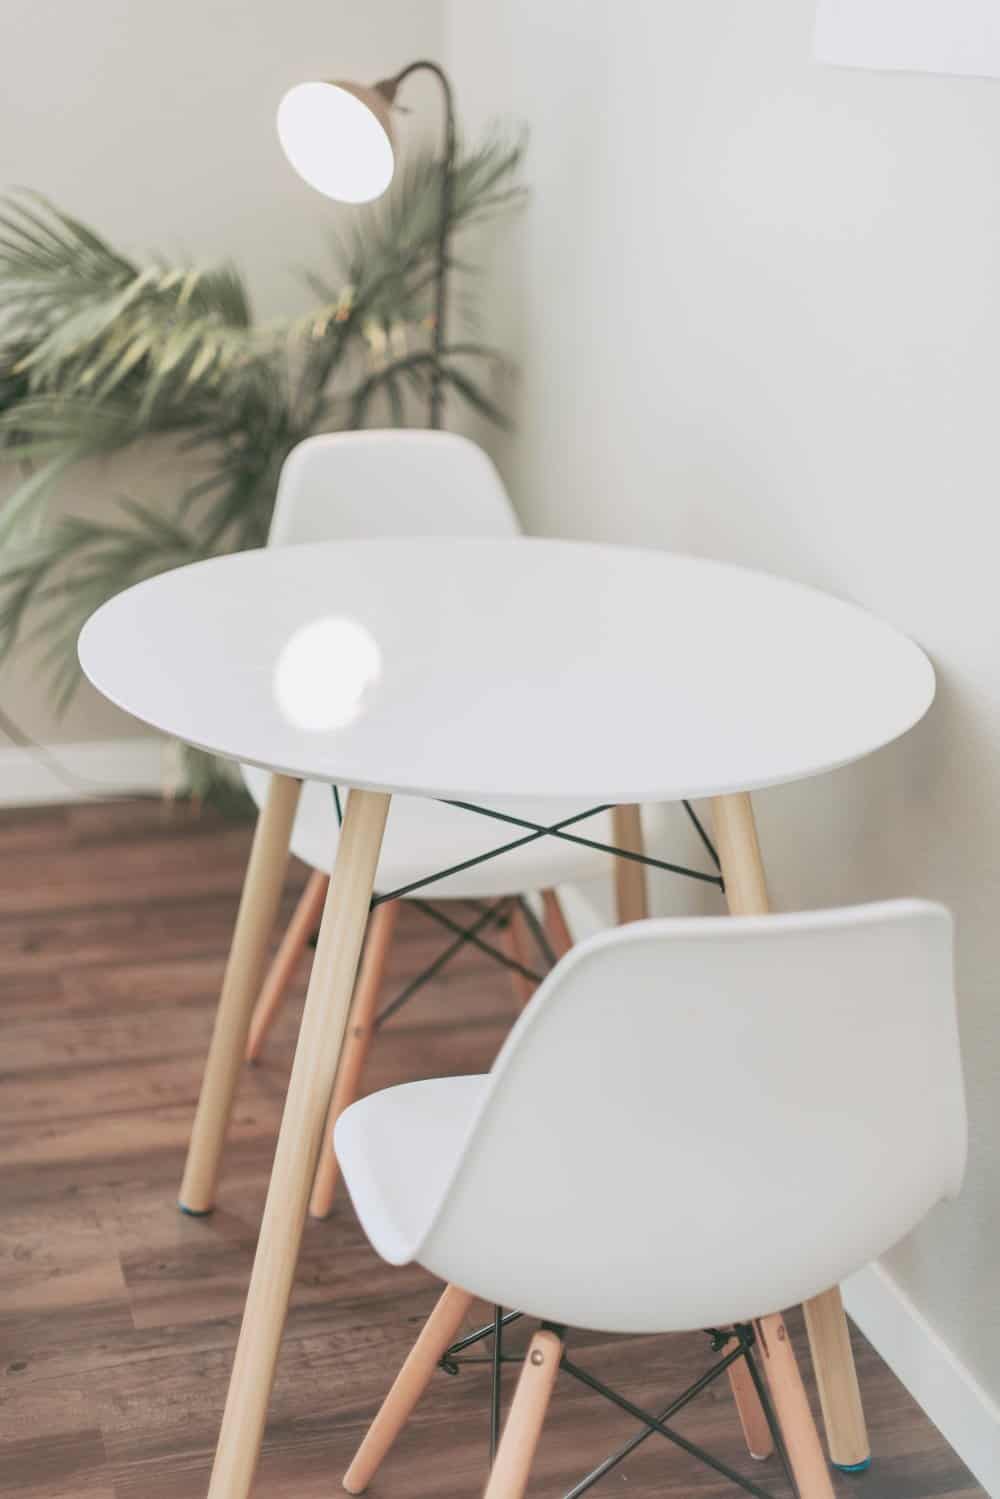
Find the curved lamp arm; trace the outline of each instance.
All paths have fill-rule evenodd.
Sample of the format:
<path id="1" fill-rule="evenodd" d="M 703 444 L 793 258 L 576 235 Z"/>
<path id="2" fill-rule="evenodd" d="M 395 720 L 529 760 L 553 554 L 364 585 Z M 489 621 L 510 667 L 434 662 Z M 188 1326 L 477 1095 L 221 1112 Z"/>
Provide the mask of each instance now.
<path id="1" fill-rule="evenodd" d="M 456 151 L 456 127 L 453 94 L 447 75 L 437 63 L 423 59 L 409 64 L 393 77 L 376 83 L 375 88 L 391 107 L 401 83 L 417 71 L 428 71 L 436 77 L 442 90 L 444 105 L 444 133 L 435 294 L 432 350 L 433 354 L 429 410 L 429 424 L 432 429 L 441 427 L 443 399 L 441 356 L 444 345 L 447 305 L 447 276 L 449 265 L 448 246 L 453 195 L 453 170 Z"/>

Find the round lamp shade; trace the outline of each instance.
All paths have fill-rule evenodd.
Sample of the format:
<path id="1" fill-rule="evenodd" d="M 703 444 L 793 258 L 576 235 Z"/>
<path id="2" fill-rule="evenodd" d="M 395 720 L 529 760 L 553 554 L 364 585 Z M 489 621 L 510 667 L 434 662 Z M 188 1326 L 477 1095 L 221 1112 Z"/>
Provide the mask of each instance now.
<path id="1" fill-rule="evenodd" d="M 348 203 L 364 203 L 380 196 L 390 184 L 395 163 L 386 100 L 374 89 L 351 84 L 316 81 L 298 84 L 285 94 L 278 109 L 277 125 L 280 142 L 291 165 L 306 182 L 328 197 Z"/>

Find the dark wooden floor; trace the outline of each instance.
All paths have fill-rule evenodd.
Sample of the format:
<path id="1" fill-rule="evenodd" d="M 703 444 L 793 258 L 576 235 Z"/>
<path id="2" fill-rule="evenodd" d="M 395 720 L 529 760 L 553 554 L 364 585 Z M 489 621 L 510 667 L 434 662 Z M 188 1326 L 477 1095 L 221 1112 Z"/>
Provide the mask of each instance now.
<path id="1" fill-rule="evenodd" d="M 0 1134 L 0 1492 L 24 1499 L 191 1499 L 204 1494 L 261 1213 L 302 988 L 261 1066 L 244 1076 L 217 1212 L 200 1222 L 178 1214 L 174 1200 L 248 844 L 247 830 L 145 802 L 0 814 L 0 988 L 3 998 Z M 372 1412 L 436 1295 L 422 1270 L 387 1268 L 370 1251 L 345 1199 L 329 1222 L 308 1226 L 255 1495 L 330 1499 Z M 415 1076 L 486 1068 L 513 1016 L 507 976 L 476 956 L 464 959 L 386 1027 L 366 1080 L 373 1087 Z M 476 1496 L 483 1482 L 486 1416 L 484 1376 L 468 1369 L 455 1379 L 441 1375 L 370 1492 L 377 1496 Z M 870 1348 L 857 1341 L 877 1464 L 864 1479 L 838 1478 L 837 1494 L 876 1499 L 980 1495 L 967 1472 Z M 559 1387 L 530 1491 L 557 1496 L 635 1428 L 568 1380 Z M 702 1337 L 619 1340 L 580 1335 L 573 1341 L 577 1360 L 642 1402 L 664 1404 L 706 1361 Z M 592 1492 L 712 1499 L 735 1491 L 654 1438 Z M 678 1426 L 735 1465 L 745 1464 L 727 1391 L 721 1387 L 694 1406 Z M 393 964 L 397 982 L 439 949 L 440 937 L 413 913 L 404 920 Z M 771 1464 L 752 1473 L 781 1497 L 789 1492 Z M 296 871 L 288 892 L 286 914 L 303 875 Z"/>

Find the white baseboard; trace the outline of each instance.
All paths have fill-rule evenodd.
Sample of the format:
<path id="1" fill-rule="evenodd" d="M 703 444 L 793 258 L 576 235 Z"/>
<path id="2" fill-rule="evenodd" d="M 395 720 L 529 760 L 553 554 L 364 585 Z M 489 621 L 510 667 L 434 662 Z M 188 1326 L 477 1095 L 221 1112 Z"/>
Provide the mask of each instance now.
<path id="1" fill-rule="evenodd" d="M 877 1262 L 850 1278 L 843 1286 L 845 1308 L 858 1326 L 992 1499 L 1000 1499 L 1000 1407 L 947 1345 L 886 1268 Z"/>
<path id="2" fill-rule="evenodd" d="M 0 748 L 0 806 L 25 806 L 80 801 L 92 796 L 138 792 L 158 792 L 162 787 L 164 740 L 152 736 L 125 739 L 60 743 L 38 750 L 16 747 Z"/>
<path id="3" fill-rule="evenodd" d="M 992 1499 L 1000 1499 L 1000 1407 L 961 1362 L 885 1267 L 876 1262 L 849 1279 L 842 1288 L 846 1309 L 853 1320 Z M 565 886 L 558 891 L 574 940 L 581 940 L 607 928 L 609 920 L 601 911 L 598 893 L 583 887 Z"/>

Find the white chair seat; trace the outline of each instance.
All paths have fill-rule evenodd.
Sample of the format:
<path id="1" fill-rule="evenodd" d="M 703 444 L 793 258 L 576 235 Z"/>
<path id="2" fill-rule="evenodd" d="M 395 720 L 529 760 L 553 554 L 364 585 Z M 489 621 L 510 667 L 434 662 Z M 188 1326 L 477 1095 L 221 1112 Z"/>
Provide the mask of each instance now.
<path id="1" fill-rule="evenodd" d="M 357 1102 L 339 1117 L 335 1132 L 335 1148 L 361 1224 L 377 1252 L 391 1264 L 408 1263 L 414 1256 L 459 1159 L 490 1080 L 486 1074 L 417 1081 L 383 1090 Z"/>
<path id="2" fill-rule="evenodd" d="M 393 797 L 375 884 L 378 892 L 389 892 L 507 843 L 530 831 L 427 798 Z M 577 880 L 609 875 L 611 856 L 553 837 L 544 837 L 419 891 L 420 896 L 478 899 L 522 894 Z M 331 871 L 338 841 L 338 827 L 332 791 L 327 784 L 305 782 L 291 840 L 292 852 L 309 866 L 327 873 Z M 548 826 L 574 814 L 564 803 L 496 802 L 497 810 Z M 613 842 L 611 813 L 599 813 L 566 830 L 605 843 Z M 266 771 L 244 766 L 243 777 L 258 807 L 263 805 L 270 777 Z"/>

